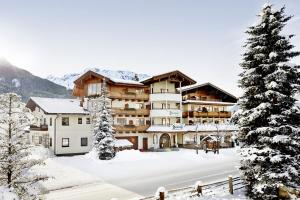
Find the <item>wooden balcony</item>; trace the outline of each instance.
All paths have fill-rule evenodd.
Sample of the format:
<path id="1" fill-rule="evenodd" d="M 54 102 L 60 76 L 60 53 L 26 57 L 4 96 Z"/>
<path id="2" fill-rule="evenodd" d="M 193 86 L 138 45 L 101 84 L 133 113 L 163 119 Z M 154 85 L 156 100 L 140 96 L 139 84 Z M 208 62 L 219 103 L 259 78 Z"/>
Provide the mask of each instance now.
<path id="1" fill-rule="evenodd" d="M 37 126 L 31 125 L 30 128 L 30 130 L 35 131 L 48 131 L 48 125 L 43 125 Z"/>
<path id="2" fill-rule="evenodd" d="M 115 131 L 120 132 L 135 132 L 139 131 L 137 132 L 142 132 L 146 131 L 149 127 L 149 125 L 114 125 Z"/>
<path id="3" fill-rule="evenodd" d="M 115 115 L 141 115 L 148 116 L 150 114 L 150 110 L 146 109 L 133 109 L 130 108 L 126 109 L 112 109 L 112 114 Z"/>
<path id="4" fill-rule="evenodd" d="M 140 94 L 136 93 L 122 93 L 114 92 L 110 92 L 109 97 L 109 98 L 114 99 L 118 99 L 135 100 L 144 100 L 148 101 L 149 99 L 149 94 L 144 93 Z"/>
<path id="5" fill-rule="evenodd" d="M 190 111 L 188 112 L 183 112 L 183 117 L 192 117 L 190 118 L 197 117 L 195 118 L 200 117 L 211 117 L 220 118 L 218 117 L 223 118 L 230 118 L 231 116 L 231 112 L 226 111 L 214 112 L 200 112 L 194 111 Z"/>

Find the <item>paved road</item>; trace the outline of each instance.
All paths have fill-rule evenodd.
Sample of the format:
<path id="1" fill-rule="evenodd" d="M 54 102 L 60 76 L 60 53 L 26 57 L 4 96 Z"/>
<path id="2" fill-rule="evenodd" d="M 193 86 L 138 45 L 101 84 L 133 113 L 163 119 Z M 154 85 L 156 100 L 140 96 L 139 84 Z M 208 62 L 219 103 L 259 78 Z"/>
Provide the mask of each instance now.
<path id="1" fill-rule="evenodd" d="M 228 175 L 238 176 L 238 172 L 237 167 L 239 163 L 237 156 L 211 155 L 202 154 L 201 157 L 206 157 L 211 159 L 203 159 L 193 163 L 193 158 L 187 158 L 183 156 L 191 156 L 191 154 L 185 154 L 184 151 L 179 154 L 172 153 L 168 154 L 158 154 L 158 158 L 144 160 L 117 162 L 110 162 L 106 164 L 100 165 L 96 162 L 90 162 L 85 165 L 81 164 L 88 161 L 84 157 L 56 158 L 56 160 L 65 166 L 68 165 L 76 169 L 94 176 L 100 181 L 90 184 L 85 184 L 75 187 L 49 193 L 49 199 L 62 199 L 57 197 L 64 197 L 63 200 L 90 200 L 94 199 L 109 200 L 113 197 L 126 200 L 133 197 L 148 196 L 154 195 L 158 187 L 163 186 L 168 189 L 178 188 L 191 185 L 200 180 L 205 183 L 208 183 L 226 179 Z"/>
<path id="2" fill-rule="evenodd" d="M 202 164 L 200 169 L 194 166 L 191 168 L 185 168 L 181 170 L 171 170 L 167 173 L 151 175 L 146 173 L 142 176 L 131 177 L 130 179 L 118 179 L 112 180 L 106 179 L 105 181 L 118 186 L 134 192 L 143 196 L 150 196 L 154 195 L 159 186 L 163 186 L 167 189 L 173 189 L 188 186 L 195 184 L 195 182 L 200 180 L 205 183 L 215 182 L 217 181 L 226 179 L 228 175 L 238 176 L 238 171 L 236 167 L 238 163 L 235 161 L 227 163 L 221 163 L 214 166 L 203 167 Z"/>

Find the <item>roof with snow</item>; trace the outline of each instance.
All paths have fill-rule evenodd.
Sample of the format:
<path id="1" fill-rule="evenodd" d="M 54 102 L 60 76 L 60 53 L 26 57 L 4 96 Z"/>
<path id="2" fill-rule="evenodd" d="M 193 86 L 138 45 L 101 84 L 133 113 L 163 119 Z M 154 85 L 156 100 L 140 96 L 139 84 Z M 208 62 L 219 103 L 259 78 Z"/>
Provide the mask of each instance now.
<path id="1" fill-rule="evenodd" d="M 133 145 L 129 140 L 125 139 L 116 139 L 115 143 L 115 147 L 119 147 L 117 148 L 122 147 L 133 147 Z"/>
<path id="2" fill-rule="evenodd" d="M 179 80 L 181 83 L 182 87 L 185 86 L 191 85 L 196 83 L 196 81 L 186 75 L 178 70 L 174 70 L 176 71 L 173 71 L 161 74 L 147 78 L 141 81 L 141 83 L 147 84 L 151 84 L 151 83 L 163 80 L 169 79 L 174 82 L 175 82 L 176 87 L 179 87 Z"/>
<path id="3" fill-rule="evenodd" d="M 46 114 L 89 114 L 89 112 L 82 107 L 80 105 L 80 100 L 74 99 L 66 99 L 52 98 L 32 97 L 27 101 L 26 107 L 30 108 L 32 111 L 37 107 L 38 107 L 43 110 Z"/>
<path id="4" fill-rule="evenodd" d="M 215 132 L 220 131 L 224 132 L 229 131 L 236 131 L 238 130 L 237 126 L 230 124 L 199 124 L 195 125 L 191 125 L 173 126 L 174 125 L 169 126 L 165 126 L 153 125 L 148 128 L 147 132 L 197 132 L 195 131 L 202 132 Z"/>
<path id="5" fill-rule="evenodd" d="M 182 88 L 183 95 L 188 93 L 190 92 L 197 91 L 199 89 L 211 88 L 215 89 L 216 93 L 219 95 L 223 96 L 224 100 L 228 102 L 237 102 L 238 98 L 235 96 L 226 91 L 215 85 L 209 82 L 205 83 L 196 85 L 188 86 Z M 211 89 L 210 91 L 212 91 Z"/>
<path id="6" fill-rule="evenodd" d="M 143 86 L 143 84 L 137 81 L 132 80 L 128 80 L 113 78 L 108 77 L 98 72 L 92 71 L 93 70 L 88 70 L 88 71 L 78 77 L 74 82 L 74 84 L 81 84 L 86 80 L 90 79 L 94 77 L 101 79 L 106 79 L 107 82 L 111 84 L 121 84 L 137 86 Z"/>
<path id="7" fill-rule="evenodd" d="M 217 105 L 215 104 L 220 105 L 232 106 L 236 104 L 236 103 L 229 102 L 213 101 L 196 100 L 195 100 L 186 100 L 182 102 L 182 103 L 186 104 L 184 103 L 189 103 L 202 104 L 207 105 L 212 104 Z"/>

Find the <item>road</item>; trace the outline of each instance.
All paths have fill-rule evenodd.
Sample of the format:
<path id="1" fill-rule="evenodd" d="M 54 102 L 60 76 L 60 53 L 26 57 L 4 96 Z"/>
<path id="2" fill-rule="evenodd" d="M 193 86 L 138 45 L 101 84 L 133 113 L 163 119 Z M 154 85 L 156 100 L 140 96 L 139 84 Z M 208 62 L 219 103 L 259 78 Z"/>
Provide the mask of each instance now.
<path id="1" fill-rule="evenodd" d="M 238 158 L 232 150 L 224 150 L 221 155 L 205 154 L 195 155 L 194 152 L 184 150 L 179 152 L 153 154 L 131 155 L 124 156 L 123 160 L 119 156 L 120 160 L 116 159 L 111 162 L 93 162 L 85 157 L 75 157 L 55 158 L 55 161 L 64 166 L 72 168 L 90 175 L 96 178 L 93 182 L 89 183 L 79 184 L 76 187 L 50 192 L 47 199 L 61 199 L 62 196 L 64 200 L 89 200 L 93 199 L 110 200 L 112 196 L 119 199 L 129 199 L 134 196 L 138 197 L 143 196 L 150 196 L 154 195 L 158 187 L 164 186 L 167 189 L 173 189 L 192 185 L 199 180 L 205 183 L 209 183 L 227 179 L 228 175 L 238 176 L 238 172 L 237 167 L 239 164 Z M 134 159 L 137 155 L 138 159 Z"/>
<path id="2" fill-rule="evenodd" d="M 201 164 L 201 168 L 196 166 L 191 167 L 187 167 L 180 170 L 171 170 L 166 173 L 161 173 L 153 175 L 146 173 L 143 175 L 136 176 L 132 176 L 130 179 L 126 178 L 120 179 L 107 179 L 104 181 L 118 186 L 134 192 L 140 195 L 145 196 L 150 196 L 154 195 L 158 187 L 162 186 L 168 189 L 173 189 L 187 186 L 194 185 L 196 181 L 201 181 L 205 183 L 209 183 L 218 181 L 226 179 L 229 175 L 238 176 L 238 171 L 236 167 L 238 163 L 235 161 L 227 163 L 221 163 L 214 166 L 210 166 L 204 167 Z"/>

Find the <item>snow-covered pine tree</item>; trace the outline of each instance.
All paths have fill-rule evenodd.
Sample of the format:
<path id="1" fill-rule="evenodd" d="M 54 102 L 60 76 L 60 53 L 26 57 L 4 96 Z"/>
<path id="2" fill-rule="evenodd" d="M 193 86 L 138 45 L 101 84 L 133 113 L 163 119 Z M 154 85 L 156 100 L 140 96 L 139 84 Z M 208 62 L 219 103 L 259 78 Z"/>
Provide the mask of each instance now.
<path id="1" fill-rule="evenodd" d="M 32 119 L 31 111 L 25 107 L 25 104 L 21 102 L 21 97 L 14 93 L 0 94 L 0 185 L 2 188 L 6 188 L 23 200 L 32 199 L 37 199 L 38 189 L 35 185 L 36 182 L 47 179 L 47 176 L 38 175 L 32 172 L 31 167 L 42 164 L 42 160 L 38 160 L 30 159 L 31 150 L 30 149 L 32 146 L 28 144 L 28 134 L 24 129 L 29 126 Z"/>
<path id="2" fill-rule="evenodd" d="M 105 79 L 104 78 L 103 83 L 101 89 L 101 93 L 99 99 L 99 104 L 97 107 L 99 108 L 96 114 L 95 122 L 94 135 L 94 148 L 97 152 L 100 160 L 109 160 L 115 157 L 115 151 L 114 149 L 115 145 L 114 130 L 112 124 L 112 120 L 111 111 L 108 105 L 109 105 L 108 93 Z"/>
<path id="3" fill-rule="evenodd" d="M 300 187 L 300 141 L 299 128 L 300 118 L 299 107 L 296 107 L 294 95 L 299 91 L 299 66 L 289 63 L 293 57 L 298 56 L 299 52 L 293 51 L 294 46 L 289 42 L 293 35 L 283 35 L 282 31 L 291 16 L 286 16 L 284 7 L 278 10 L 274 9 L 273 5 L 269 4 L 265 4 L 262 9 L 260 14 L 258 23 L 250 27 L 246 32 L 249 36 L 245 45 L 246 51 L 243 56 L 243 60 L 241 64 L 243 71 L 239 82 L 240 86 L 244 91 L 244 95 L 239 100 L 240 110 L 238 115 L 239 133 L 239 138 L 243 145 L 241 149 L 242 158 L 241 163 L 241 171 L 244 179 L 247 185 L 247 192 L 250 197 L 254 199 L 278 199 L 277 194 L 277 190 L 280 184 L 290 187 Z"/>

